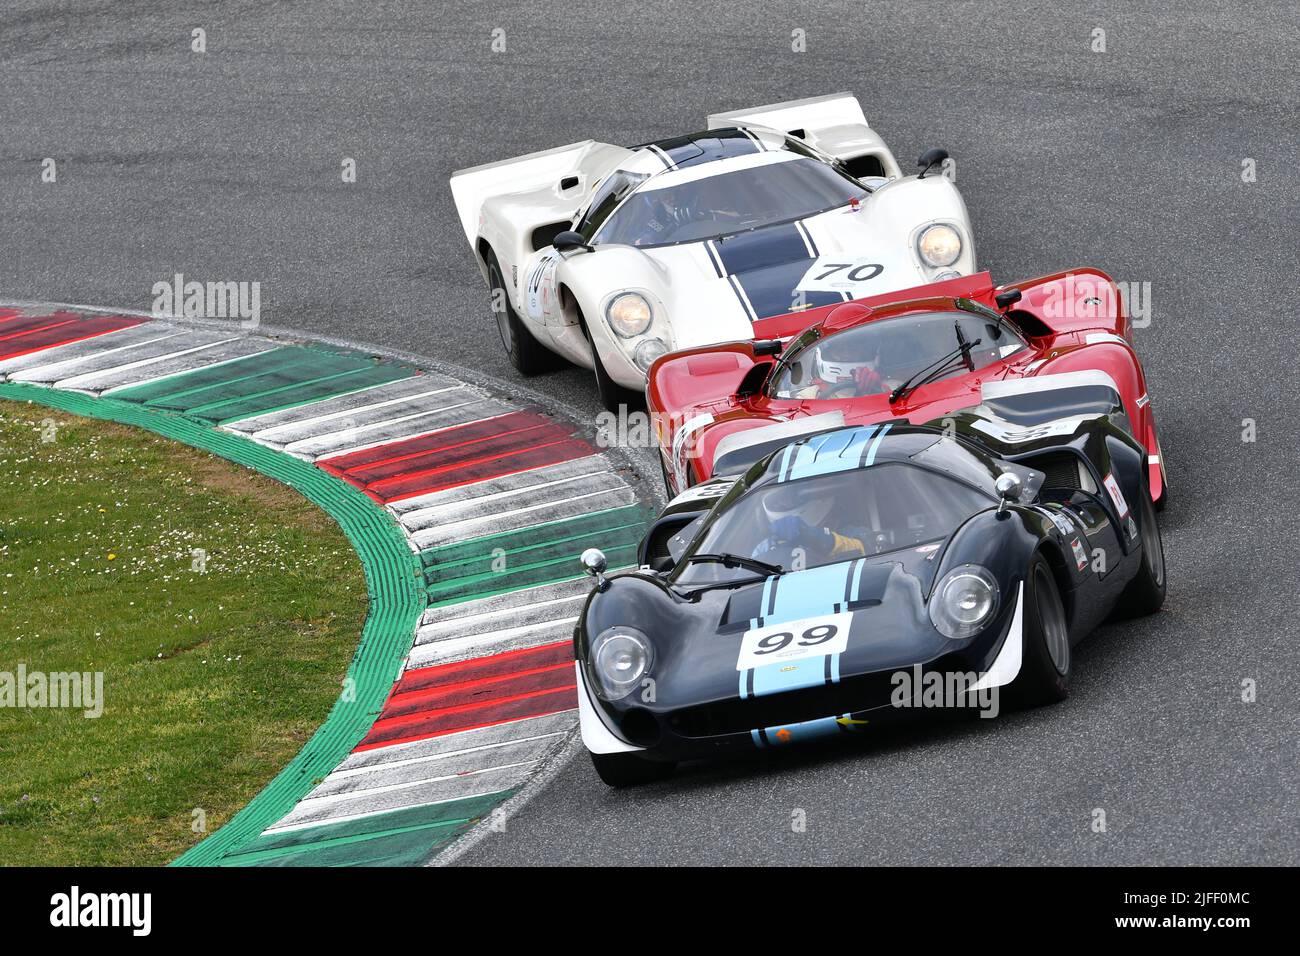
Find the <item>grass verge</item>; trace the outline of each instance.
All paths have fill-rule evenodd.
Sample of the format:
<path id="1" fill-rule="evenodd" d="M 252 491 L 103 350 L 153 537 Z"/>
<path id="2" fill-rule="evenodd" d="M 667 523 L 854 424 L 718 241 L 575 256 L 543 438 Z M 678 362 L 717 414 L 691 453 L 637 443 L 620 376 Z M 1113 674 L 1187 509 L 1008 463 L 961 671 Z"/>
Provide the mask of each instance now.
<path id="1" fill-rule="evenodd" d="M 78 418 L 36 406 L 0 401 L 0 864 L 150 865 L 166 862 L 222 824 L 284 767 L 326 717 L 355 649 L 368 606 L 362 567 L 344 535 L 326 515 L 289 488 L 212 455 L 124 426 Z M 87 719 L 82 709 L 4 706 L 5 674 L 12 684 L 21 665 L 30 674 L 103 673 L 103 715 Z"/>

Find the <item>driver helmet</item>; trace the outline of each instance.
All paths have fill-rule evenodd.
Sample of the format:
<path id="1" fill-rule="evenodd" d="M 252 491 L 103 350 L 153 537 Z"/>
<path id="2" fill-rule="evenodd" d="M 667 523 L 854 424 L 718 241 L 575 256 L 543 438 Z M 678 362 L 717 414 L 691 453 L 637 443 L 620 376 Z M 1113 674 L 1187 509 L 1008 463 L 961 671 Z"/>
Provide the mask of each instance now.
<path id="1" fill-rule="evenodd" d="M 827 338 L 818 346 L 815 357 L 817 378 L 830 385 L 855 382 L 858 371 L 872 367 L 878 358 L 878 348 L 874 343 L 857 341 L 859 336 L 834 335 Z"/>
<path id="2" fill-rule="evenodd" d="M 832 505 L 831 497 L 818 488 L 816 482 L 797 482 L 787 485 L 777 485 L 762 497 L 762 506 L 766 519 L 771 524 L 784 517 L 795 515 L 813 527 L 823 527 Z"/>

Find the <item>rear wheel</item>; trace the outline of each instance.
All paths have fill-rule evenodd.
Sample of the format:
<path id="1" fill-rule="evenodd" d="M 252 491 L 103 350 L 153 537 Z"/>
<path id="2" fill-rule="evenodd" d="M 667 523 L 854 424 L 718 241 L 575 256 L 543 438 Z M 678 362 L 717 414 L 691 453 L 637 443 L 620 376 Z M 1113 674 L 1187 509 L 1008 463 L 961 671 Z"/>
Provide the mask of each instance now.
<path id="1" fill-rule="evenodd" d="M 1139 496 L 1140 532 L 1142 547 L 1142 562 L 1137 574 L 1122 593 L 1116 605 L 1115 616 L 1123 618 L 1143 616 L 1159 611 L 1164 602 L 1166 591 L 1166 579 L 1163 547 L 1155 508 L 1150 499 L 1149 491 L 1145 487 Z"/>
<path id="2" fill-rule="evenodd" d="M 621 788 L 636 786 L 667 778 L 675 769 L 675 763 L 648 760 L 633 753 L 624 753 L 602 754 L 590 753 L 592 762 L 601 780 L 610 787 Z"/>
<path id="3" fill-rule="evenodd" d="M 1030 563 L 1025 582 L 1023 615 L 1022 660 L 1020 673 L 1008 689 L 1019 705 L 1038 706 L 1057 702 L 1068 697 L 1071 657 L 1068 623 L 1058 585 L 1048 562 L 1041 553 L 1036 553 Z"/>
<path id="4" fill-rule="evenodd" d="M 558 364 L 555 356 L 536 340 L 513 309 L 498 260 L 493 252 L 489 251 L 487 260 L 489 285 L 491 290 L 493 312 L 502 344 L 513 366 L 523 375 L 532 375 L 552 369 Z"/>
<path id="5" fill-rule="evenodd" d="M 604 367 L 585 318 L 579 310 L 581 326 L 591 351 L 599 398 L 603 407 L 611 411 L 618 412 L 621 405 L 627 406 L 629 410 L 640 407 L 643 402 L 643 396 L 616 383 L 609 375 Z"/>

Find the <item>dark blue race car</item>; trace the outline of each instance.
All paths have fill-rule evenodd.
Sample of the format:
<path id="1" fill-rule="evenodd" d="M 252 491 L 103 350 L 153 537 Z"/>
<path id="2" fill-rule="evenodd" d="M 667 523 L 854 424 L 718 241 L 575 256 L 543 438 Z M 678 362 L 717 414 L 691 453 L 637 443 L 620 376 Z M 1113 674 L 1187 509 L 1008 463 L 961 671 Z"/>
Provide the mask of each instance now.
<path id="1" fill-rule="evenodd" d="M 792 744 L 811 737 L 855 733 L 919 708 L 978 707 L 996 714 L 1004 690 L 1017 704 L 1050 703 L 1068 695 L 1072 646 L 1109 616 L 1151 614 L 1163 604 L 1166 577 L 1159 530 L 1145 479 L 1146 451 L 1130 434 L 1119 397 L 1093 384 L 1007 394 L 929 426 L 898 422 L 815 433 L 763 455 L 738 476 L 718 476 L 672 501 L 641 544 L 641 568 L 605 577 L 603 555 L 593 549 L 582 557 L 597 582 L 574 632 L 582 738 L 603 781 L 619 787 L 663 776 L 680 760 Z"/>

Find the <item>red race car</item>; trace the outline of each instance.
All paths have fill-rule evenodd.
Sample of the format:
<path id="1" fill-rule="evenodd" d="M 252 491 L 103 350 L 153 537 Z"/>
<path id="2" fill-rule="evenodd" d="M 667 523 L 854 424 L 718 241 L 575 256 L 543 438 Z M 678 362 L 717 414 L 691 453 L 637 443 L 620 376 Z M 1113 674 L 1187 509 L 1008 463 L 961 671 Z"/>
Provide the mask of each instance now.
<path id="1" fill-rule="evenodd" d="M 753 340 L 671 353 L 657 360 L 649 371 L 646 401 L 657 431 L 666 486 L 671 497 L 716 475 L 737 475 L 768 452 L 796 439 L 833 428 L 898 420 L 936 424 L 961 410 L 979 406 L 1002 442 L 1041 438 L 1028 422 L 1045 420 L 1034 404 L 1063 403 L 1056 417 L 1091 418 L 1109 402 L 1148 451 L 1148 488 L 1158 508 L 1166 500 L 1167 484 L 1152 408 L 1120 291 L 1110 277 L 1094 269 L 1081 269 L 1006 286 L 994 286 L 988 272 L 757 321 Z"/>

